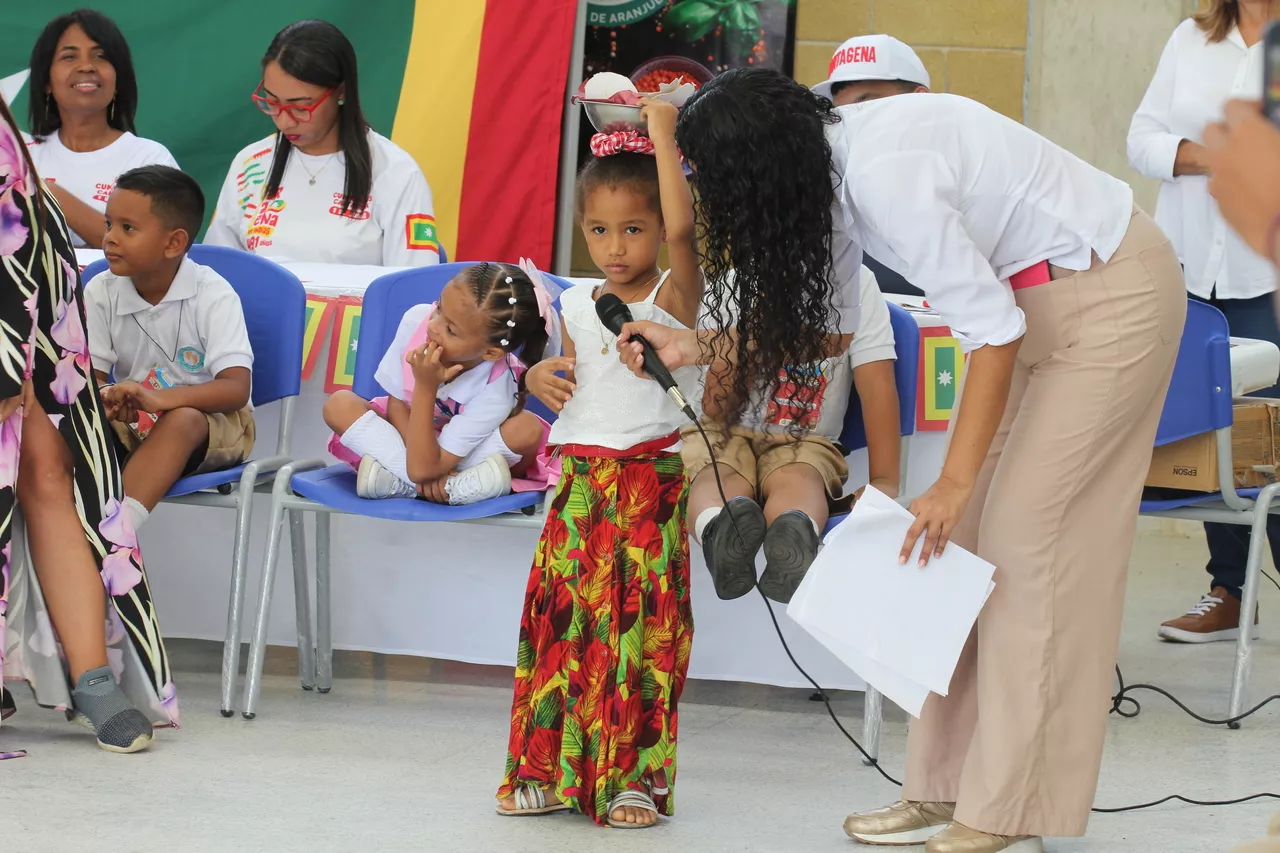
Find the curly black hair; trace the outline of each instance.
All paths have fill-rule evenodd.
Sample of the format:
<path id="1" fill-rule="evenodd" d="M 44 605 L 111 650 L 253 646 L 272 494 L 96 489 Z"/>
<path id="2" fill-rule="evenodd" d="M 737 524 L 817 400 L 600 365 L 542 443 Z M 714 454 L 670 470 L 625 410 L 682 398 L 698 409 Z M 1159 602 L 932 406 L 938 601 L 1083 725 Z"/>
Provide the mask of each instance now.
<path id="1" fill-rule="evenodd" d="M 748 68 L 725 71 L 701 89 L 680 112 L 676 133 L 678 145 L 692 168 L 698 219 L 698 244 L 707 282 L 706 309 L 710 318 L 736 316 L 738 366 L 721 407 L 728 422 L 739 421 L 752 389 L 772 395 L 786 376 L 789 397 L 802 407 L 816 402 L 817 389 L 807 378 L 806 367 L 825 358 L 826 335 L 835 333 L 832 270 L 832 229 L 836 179 L 824 129 L 840 120 L 830 102 L 774 70 Z M 731 329 L 722 326 L 711 349 L 722 352 Z"/>

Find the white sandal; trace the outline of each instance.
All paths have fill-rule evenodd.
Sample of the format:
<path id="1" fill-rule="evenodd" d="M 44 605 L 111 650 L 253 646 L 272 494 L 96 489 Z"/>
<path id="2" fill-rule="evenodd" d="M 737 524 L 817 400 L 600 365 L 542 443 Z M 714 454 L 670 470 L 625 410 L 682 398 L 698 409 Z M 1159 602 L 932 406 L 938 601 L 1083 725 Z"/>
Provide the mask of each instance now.
<path id="1" fill-rule="evenodd" d="M 530 785 L 521 785 L 516 790 L 514 794 L 516 808 L 508 809 L 499 804 L 496 808 L 497 814 L 501 816 L 535 816 L 570 810 L 572 808 L 569 804 L 557 801 L 548 804 L 545 789 Z"/>
<path id="2" fill-rule="evenodd" d="M 607 822 L 610 827 L 622 829 L 647 829 L 659 824 L 656 820 L 650 824 L 631 823 L 624 820 L 618 821 L 613 818 L 614 811 L 620 808 L 631 807 L 653 812 L 655 816 L 659 814 L 657 806 L 651 797 L 644 792 L 628 789 L 619 793 L 609 802 L 608 809 Z"/>

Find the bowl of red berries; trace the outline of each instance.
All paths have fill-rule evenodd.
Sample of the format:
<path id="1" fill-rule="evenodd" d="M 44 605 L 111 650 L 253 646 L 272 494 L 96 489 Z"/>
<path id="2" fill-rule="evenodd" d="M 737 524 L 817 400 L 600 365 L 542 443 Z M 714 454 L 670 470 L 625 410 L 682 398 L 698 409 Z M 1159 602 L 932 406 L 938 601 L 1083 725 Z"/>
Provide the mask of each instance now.
<path id="1" fill-rule="evenodd" d="M 714 75 L 702 64 L 685 57 L 675 56 L 661 56 L 648 61 L 637 68 L 629 77 L 641 94 L 656 93 L 662 85 L 680 80 L 690 83 L 697 89 L 711 80 Z"/>

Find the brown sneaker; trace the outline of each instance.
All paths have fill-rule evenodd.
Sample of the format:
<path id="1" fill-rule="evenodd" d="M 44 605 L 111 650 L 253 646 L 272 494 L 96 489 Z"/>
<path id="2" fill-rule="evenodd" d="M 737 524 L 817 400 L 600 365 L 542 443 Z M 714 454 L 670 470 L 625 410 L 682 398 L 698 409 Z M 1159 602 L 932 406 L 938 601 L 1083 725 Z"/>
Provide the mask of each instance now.
<path id="1" fill-rule="evenodd" d="M 1163 623 L 1157 632 L 1161 638 L 1171 642 L 1199 644 L 1220 641 L 1234 641 L 1238 639 L 1241 602 L 1223 588 L 1215 587 L 1210 593 L 1202 597 L 1198 603 L 1183 616 Z M 1255 610 L 1253 638 L 1257 639 L 1259 635 L 1257 628 L 1258 618 Z"/>
<path id="2" fill-rule="evenodd" d="M 955 807 L 954 803 L 927 803 L 899 801 L 886 808 L 864 813 L 856 813 L 848 816 L 844 823 L 844 830 L 850 837 L 865 844 L 891 846 L 918 845 L 943 830 L 953 819 Z"/>
<path id="3" fill-rule="evenodd" d="M 1043 853 L 1043 843 L 1041 837 L 1023 836 L 1003 836 L 990 834 L 969 828 L 957 823 L 951 825 L 927 841 L 925 847 L 925 853 Z"/>

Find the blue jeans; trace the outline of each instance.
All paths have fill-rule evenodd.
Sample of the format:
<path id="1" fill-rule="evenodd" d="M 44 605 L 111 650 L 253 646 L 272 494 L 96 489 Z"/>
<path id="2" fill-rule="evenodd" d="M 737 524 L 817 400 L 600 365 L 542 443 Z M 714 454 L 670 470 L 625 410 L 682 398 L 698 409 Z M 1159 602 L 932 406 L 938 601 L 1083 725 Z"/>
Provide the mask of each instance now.
<path id="1" fill-rule="evenodd" d="M 1248 526 L 1206 522 L 1204 526 L 1210 557 L 1206 568 L 1212 578 L 1211 587 L 1223 587 L 1238 600 L 1241 596 L 1251 536 Z M 1226 316 L 1231 336 L 1270 341 L 1280 346 L 1280 334 L 1273 295 L 1267 295 L 1246 299 L 1216 299 L 1201 300 L 1219 309 Z M 1268 537 L 1273 557 L 1280 566 L 1280 516 L 1273 515 L 1268 518 Z M 1280 398 L 1280 385 L 1253 392 L 1249 396 Z"/>

